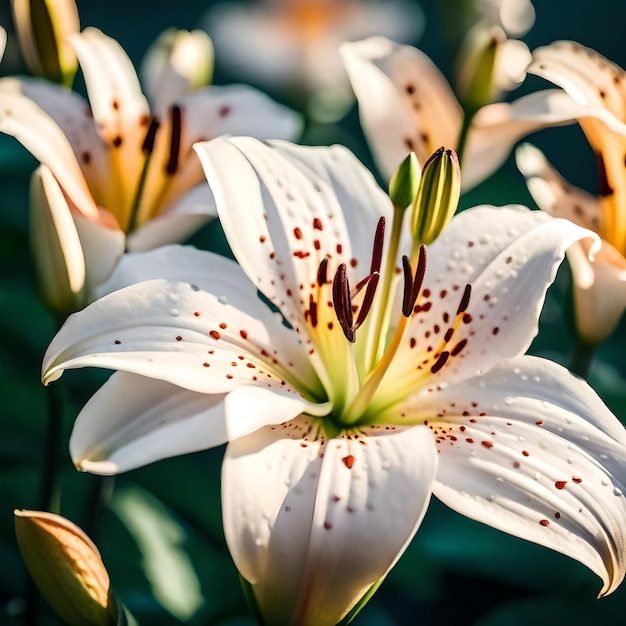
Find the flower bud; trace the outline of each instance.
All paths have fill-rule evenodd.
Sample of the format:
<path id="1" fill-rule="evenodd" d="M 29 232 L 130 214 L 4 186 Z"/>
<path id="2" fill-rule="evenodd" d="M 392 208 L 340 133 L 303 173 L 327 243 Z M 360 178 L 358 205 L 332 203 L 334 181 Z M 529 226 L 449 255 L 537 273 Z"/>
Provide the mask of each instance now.
<path id="1" fill-rule="evenodd" d="M 38 589 L 62 620 L 71 626 L 113 626 L 124 622 L 123 611 L 111 591 L 108 574 L 96 547 L 80 528 L 60 515 L 40 511 L 15 510 L 15 530 L 22 557 Z"/>
<path id="2" fill-rule="evenodd" d="M 42 165 L 32 173 L 30 191 L 30 239 L 41 298 L 48 309 L 56 313 L 67 314 L 83 307 L 86 303 L 86 266 L 81 242 L 66 199 L 54 176 L 48 168 Z"/>
<path id="3" fill-rule="evenodd" d="M 418 191 L 421 175 L 419 163 L 415 153 L 411 152 L 398 167 L 391 179 L 389 185 L 389 195 L 394 207 L 403 210 L 412 204 Z"/>
<path id="4" fill-rule="evenodd" d="M 71 87 L 78 65 L 76 54 L 66 39 L 68 34 L 78 32 L 80 28 L 78 11 L 74 0 L 12 0 L 12 9 L 17 36 L 24 59 L 29 69 L 34 75 L 41 76 L 58 83 Z"/>
<path id="5" fill-rule="evenodd" d="M 202 30 L 185 31 L 172 28 L 163 32 L 151 46 L 144 57 L 141 68 L 142 83 L 156 111 L 167 110 L 171 104 L 175 103 L 190 92 L 205 87 L 212 81 L 214 62 L 214 52 L 212 43 L 208 35 Z"/>
<path id="6" fill-rule="evenodd" d="M 412 207 L 411 228 L 413 238 L 416 243 L 429 245 L 438 237 L 452 218 L 457 208 L 460 195 L 461 178 L 459 163 L 456 153 L 452 150 L 447 150 L 442 147 L 432 154 L 424 166 L 418 192 Z"/>

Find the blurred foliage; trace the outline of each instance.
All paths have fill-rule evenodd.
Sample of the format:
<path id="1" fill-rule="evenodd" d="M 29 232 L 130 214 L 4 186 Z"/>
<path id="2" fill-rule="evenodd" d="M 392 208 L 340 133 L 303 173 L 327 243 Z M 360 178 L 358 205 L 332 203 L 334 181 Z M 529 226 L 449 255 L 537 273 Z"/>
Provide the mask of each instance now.
<path id="1" fill-rule="evenodd" d="M 222 533 L 220 503 L 220 468 L 222 448 L 163 461 L 116 478 L 112 497 L 98 525 L 94 526 L 89 503 L 100 479 L 74 471 L 67 453 L 63 454 L 61 512 L 85 528 L 99 547 L 117 594 L 140 624 L 253 626 Z M 406 624 L 495 626 L 621 623 L 626 612 L 626 585 L 601 602 L 594 599 L 601 584 L 585 567 L 559 555 L 461 517 L 434 500 L 414 541 L 370 603 L 354 622 L 356 626 L 389 626 Z M 3 398 L 0 415 L 0 624 L 22 625 L 28 577 L 19 555 L 13 529 L 13 508 L 36 508 L 45 424 L 45 389 L 38 383 L 41 359 L 56 325 L 37 299 L 27 237 L 27 195 L 29 175 L 36 163 L 14 140 L 0 135 L 0 382 Z M 95 25 L 118 40 L 137 64 L 156 36 L 167 27 L 196 28 L 207 6 L 206 0 L 174 3 L 165 0 L 132 2 L 112 0 L 106 3 L 78 2 L 82 26 Z M 608 0 L 593 3 L 593 28 L 589 22 L 589 2 L 536 2 L 537 20 L 525 39 L 531 48 L 557 38 L 575 38 L 625 66 L 626 60 L 622 31 L 626 8 Z M 533 352 L 567 365 L 573 349 L 568 268 L 564 267 L 550 290 Z M 592 190 L 595 173 L 592 156 L 577 127 L 546 130 L 533 138 L 568 179 Z M 622 323 L 614 339 L 598 349 L 590 382 L 620 418 L 626 419 L 626 390 L 623 351 L 626 329 Z M 501 172 L 462 198 L 461 205 L 519 203 L 533 205 L 510 159 Z M 339 124 L 309 126 L 304 141 L 311 144 L 346 143 L 369 167 L 374 167 L 353 109 Z M 422 0 L 428 23 L 419 45 L 447 72 L 452 64 L 441 24 L 454 14 L 441 14 L 436 0 Z M 84 370 L 69 372 L 64 379 L 68 400 L 64 418 L 64 442 L 80 407 L 103 379 L 103 373 Z M 191 239 L 196 246 L 229 254 L 218 224 L 210 225 Z M 12 73 L 23 70 L 11 40 L 1 72 Z M 41 600 L 39 611 L 41 625 L 58 623 Z M 11 26 L 8 2 L 0 4 L 0 22 Z M 237 80 L 221 72 L 218 50 L 216 83 Z"/>

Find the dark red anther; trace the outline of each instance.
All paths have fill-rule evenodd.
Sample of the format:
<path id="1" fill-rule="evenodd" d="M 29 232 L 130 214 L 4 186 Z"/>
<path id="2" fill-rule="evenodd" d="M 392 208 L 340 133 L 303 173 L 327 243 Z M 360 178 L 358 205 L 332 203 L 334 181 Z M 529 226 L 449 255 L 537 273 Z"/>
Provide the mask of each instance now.
<path id="1" fill-rule="evenodd" d="M 317 276 L 317 283 L 320 287 L 327 283 L 328 257 L 324 257 L 321 262 L 318 269 Z"/>
<path id="2" fill-rule="evenodd" d="M 471 284 L 467 283 L 465 289 L 457 310 L 457 315 L 464 313 L 467 309 L 470 300 L 471 294 Z"/>
<path id="3" fill-rule="evenodd" d="M 412 271 L 409 259 L 406 255 L 403 255 L 402 260 L 402 264 L 404 275 L 404 288 L 402 304 L 402 313 L 405 317 L 409 317 L 411 315 L 413 307 L 412 295 L 413 279 Z"/>
<path id="4" fill-rule="evenodd" d="M 431 368 L 431 373 L 435 374 L 443 368 L 447 361 L 450 355 L 449 351 L 443 351 L 437 360 Z"/>
<path id="5" fill-rule="evenodd" d="M 147 154 L 151 154 L 153 150 L 157 131 L 160 125 L 159 121 L 156 117 L 152 117 L 142 146 L 142 151 Z"/>
<path id="6" fill-rule="evenodd" d="M 167 174 L 172 175 L 176 172 L 178 165 L 182 132 L 182 114 L 180 106 L 174 105 L 170 108 L 171 128 L 171 134 L 170 153 L 168 162 L 166 166 L 166 170 Z"/>
<path id="7" fill-rule="evenodd" d="M 313 328 L 314 328 L 318 325 L 317 303 L 314 299 L 311 293 L 309 300 L 309 307 L 310 321 Z"/>
<path id="8" fill-rule="evenodd" d="M 385 218 L 381 217 L 378 222 L 375 234 L 373 245 L 372 262 L 371 260 L 370 274 L 379 273 L 381 268 L 384 240 Z"/>
<path id="9" fill-rule="evenodd" d="M 353 316 L 352 307 L 346 271 L 346 264 L 342 263 L 338 268 L 333 281 L 333 303 L 336 315 L 344 334 L 349 341 L 355 342 L 355 332 L 353 326 Z"/>

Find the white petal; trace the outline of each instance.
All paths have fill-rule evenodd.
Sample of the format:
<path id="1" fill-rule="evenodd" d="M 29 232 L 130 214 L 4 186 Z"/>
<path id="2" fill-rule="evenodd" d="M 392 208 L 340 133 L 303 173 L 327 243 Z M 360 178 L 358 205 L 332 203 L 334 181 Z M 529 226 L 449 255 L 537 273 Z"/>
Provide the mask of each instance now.
<path id="1" fill-rule="evenodd" d="M 438 442 L 440 464 L 434 494 L 455 510 L 504 531 L 551 548 L 577 559 L 601 577 L 604 583 L 602 594 L 610 593 L 624 578 L 626 547 L 623 529 L 626 522 L 626 500 L 624 496 L 626 469 L 626 431 L 587 384 L 552 362 L 534 357 L 522 356 L 502 363 L 484 376 L 460 384 L 418 395 L 403 409 L 410 414 L 412 424 L 426 418 Z"/>
<path id="2" fill-rule="evenodd" d="M 186 390 L 172 384 L 123 372 L 116 372 L 96 393 L 83 408 L 76 421 L 70 441 L 70 450 L 73 461 L 79 469 L 99 474 L 117 474 L 165 458 L 207 449 L 252 432 L 263 426 L 281 422 L 297 415 L 303 407 L 302 403 L 282 394 L 259 388 L 241 387 L 226 395 L 222 394 L 209 395 Z"/>
<path id="3" fill-rule="evenodd" d="M 463 117 L 460 105 L 442 74 L 427 56 L 415 48 L 396 44 L 382 37 L 373 37 L 359 42 L 343 44 L 340 49 L 354 90 L 358 100 L 361 122 L 378 164 L 387 181 L 410 150 L 415 152 L 422 165 L 433 151 L 441 146 L 456 148 Z"/>
<path id="4" fill-rule="evenodd" d="M 432 438 L 426 429 L 414 428 L 394 433 L 360 439 L 329 439 L 323 447 L 320 441 L 307 440 L 306 433 L 312 424 L 301 418 L 279 429 L 267 428 L 230 443 L 224 460 L 222 497 L 225 534 L 233 559 L 243 577 L 251 583 L 264 618 L 268 624 L 336 624 L 369 589 L 391 568 L 416 531 L 426 510 L 437 462 Z"/>
<path id="5" fill-rule="evenodd" d="M 202 291 L 195 283 L 158 280 L 142 282 L 109 294 L 68 319 L 49 347 L 44 360 L 44 380 L 48 382 L 59 377 L 64 369 L 91 366 L 122 370 L 170 382 L 189 390 L 207 393 L 223 393 L 243 384 L 260 385 L 294 393 L 287 380 L 312 397 L 320 397 L 319 385 L 297 336 L 257 298 L 253 315 L 245 311 L 253 307 L 249 283 L 241 278 L 234 263 L 214 254 L 166 249 L 165 255 L 182 261 L 178 268 L 184 267 L 188 261 L 207 255 L 202 267 L 211 266 L 204 279 L 220 296 Z M 157 251 L 143 259 L 144 266 L 159 255 Z M 142 274 L 131 270 L 129 276 Z M 155 270 L 148 267 L 146 276 Z M 194 277 L 191 270 L 186 280 Z"/>
<path id="6" fill-rule="evenodd" d="M 279 104 L 261 92 L 250 87 L 238 86 L 210 87 L 193 92 L 176 104 L 180 107 L 181 125 L 176 166 L 172 174 L 164 177 L 164 171 L 169 171 L 172 151 L 172 117 L 166 111 L 161 118 L 161 126 L 157 134 L 139 210 L 139 222 L 145 222 L 166 210 L 183 194 L 205 180 L 197 155 L 191 150 L 194 143 L 212 139 L 227 133 L 233 135 L 248 135 L 262 139 L 276 138 L 295 139 L 301 132 L 301 119 L 295 112 Z"/>
<path id="7" fill-rule="evenodd" d="M 568 220 L 557 220 L 540 211 L 532 211 L 520 206 L 495 207 L 482 206 L 464 211 L 455 217 L 443 233 L 429 249 L 424 287 L 403 346 L 391 368 L 385 386 L 385 393 L 392 397 L 398 388 L 411 389 L 416 385 L 448 383 L 485 372 L 502 360 L 526 352 L 537 331 L 538 321 L 547 288 L 551 283 L 568 247 L 580 239 L 595 236 L 592 232 L 580 228 Z M 466 284 L 471 284 L 471 296 L 461 320 L 456 317 Z M 441 369 L 436 362 L 445 351 L 449 354 Z"/>
<path id="8" fill-rule="evenodd" d="M 0 27 L 0 60 L 2 59 L 6 47 L 7 37 L 6 29 L 2 27 Z"/>
<path id="9" fill-rule="evenodd" d="M 94 118 L 100 135 L 110 142 L 116 137 L 123 136 L 128 130 L 139 126 L 140 119 L 149 113 L 148 104 L 142 93 L 135 70 L 129 58 L 118 43 L 95 28 L 91 27 L 79 33 L 70 35 L 69 39 L 77 54 L 84 77 Z"/>
<path id="10" fill-rule="evenodd" d="M 567 218 L 583 227 L 598 231 L 602 214 L 602 208 L 597 197 L 590 194 L 567 183 L 550 165 L 540 150 L 529 144 L 522 144 L 516 151 L 516 164 L 526 179 L 526 183 L 530 192 L 538 206 L 555 217 Z"/>
<path id="11" fill-rule="evenodd" d="M 100 284 L 109 278 L 117 263 L 124 253 L 126 238 L 125 234 L 122 230 L 110 228 L 99 223 L 89 220 L 78 214 L 74 214 L 74 222 L 82 245 L 87 273 L 87 286 L 90 293 Z"/>
<path id="12" fill-rule="evenodd" d="M 625 75 L 624 70 L 593 50 L 573 41 L 556 41 L 549 45 L 537 48 L 533 53 L 533 63 L 528 67 L 528 72 L 542 77 L 562 87 L 577 103 L 606 108 L 619 120 L 625 119 L 626 89 L 624 82 Z"/>
<path id="13" fill-rule="evenodd" d="M 97 158 L 99 154 L 99 148 L 92 134 L 93 123 L 86 103 L 66 90 L 56 86 L 46 85 L 36 81 L 18 81 L 14 79 L 3 79 L 0 83 L 0 96 L 2 100 L 0 111 L 0 131 L 14 137 L 38 160 L 49 167 L 66 193 L 79 210 L 87 217 L 94 220 L 98 219 L 98 211 L 74 151 L 71 141 L 81 150 L 81 154 L 92 153 Z M 36 100 L 48 101 L 50 110 L 50 114 L 40 106 Z M 66 121 L 61 128 L 56 121 L 56 117 Z M 73 120 L 68 124 L 68 118 Z"/>
<path id="14" fill-rule="evenodd" d="M 29 222 L 31 243 L 38 276 L 39 286 L 46 304 L 56 311 L 72 311 L 84 306 L 84 293 L 86 277 L 85 260 L 79 236 L 67 200 L 52 173 L 46 166 L 42 165 L 36 169 L 31 178 L 30 193 L 30 217 Z"/>
<path id="15" fill-rule="evenodd" d="M 213 194 L 204 180 L 201 184 L 197 185 L 183 195 L 163 213 L 151 219 L 140 226 L 129 235 L 127 247 L 129 251 L 134 252 L 146 251 L 168 244 L 182 242 L 217 215 Z"/>
<path id="16" fill-rule="evenodd" d="M 497 103 L 482 107 L 473 119 L 462 164 L 463 186 L 466 190 L 481 182 L 505 160 L 514 144 L 521 138 L 542 128 L 571 123 L 583 118 L 597 119 L 606 127 L 622 135 L 626 134 L 626 126 L 618 120 L 603 107 L 578 103 L 565 93 L 559 90 L 544 90 L 523 97 L 511 103 Z"/>
<path id="17" fill-rule="evenodd" d="M 268 146 L 250 138 L 222 138 L 196 146 L 215 196 L 221 222 L 234 255 L 253 282 L 281 311 L 305 342 L 313 342 L 317 356 L 328 365 L 332 360 L 344 374 L 351 371 L 348 361 L 349 347 L 338 324 L 333 308 L 326 305 L 331 299 L 331 281 L 340 262 L 347 263 L 350 283 L 355 284 L 369 273 L 374 235 L 379 218 L 390 213 L 390 201 L 378 187 L 370 173 L 343 147 L 319 148 L 292 147 L 278 141 Z M 321 288 L 318 282 L 318 268 L 324 258 L 328 259 L 328 280 Z M 310 315 L 310 306 L 316 306 L 317 316 Z"/>
<path id="18" fill-rule="evenodd" d="M 574 290 L 575 313 L 577 330 L 581 338 L 590 345 L 596 345 L 612 335 L 626 310 L 626 259 L 606 241 L 592 262 L 588 259 L 587 252 L 582 245 L 572 246 L 568 252 L 568 259 L 571 265 Z"/>

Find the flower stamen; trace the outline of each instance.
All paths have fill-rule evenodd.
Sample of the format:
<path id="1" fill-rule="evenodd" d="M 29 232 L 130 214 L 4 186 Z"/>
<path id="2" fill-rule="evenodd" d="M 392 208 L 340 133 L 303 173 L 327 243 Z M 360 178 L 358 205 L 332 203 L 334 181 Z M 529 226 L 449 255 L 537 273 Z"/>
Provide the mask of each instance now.
<path id="1" fill-rule="evenodd" d="M 170 108 L 171 128 L 170 154 L 166 168 L 166 172 L 168 175 L 172 175 L 176 172 L 178 165 L 182 132 L 182 114 L 180 106 L 174 105 Z"/>

